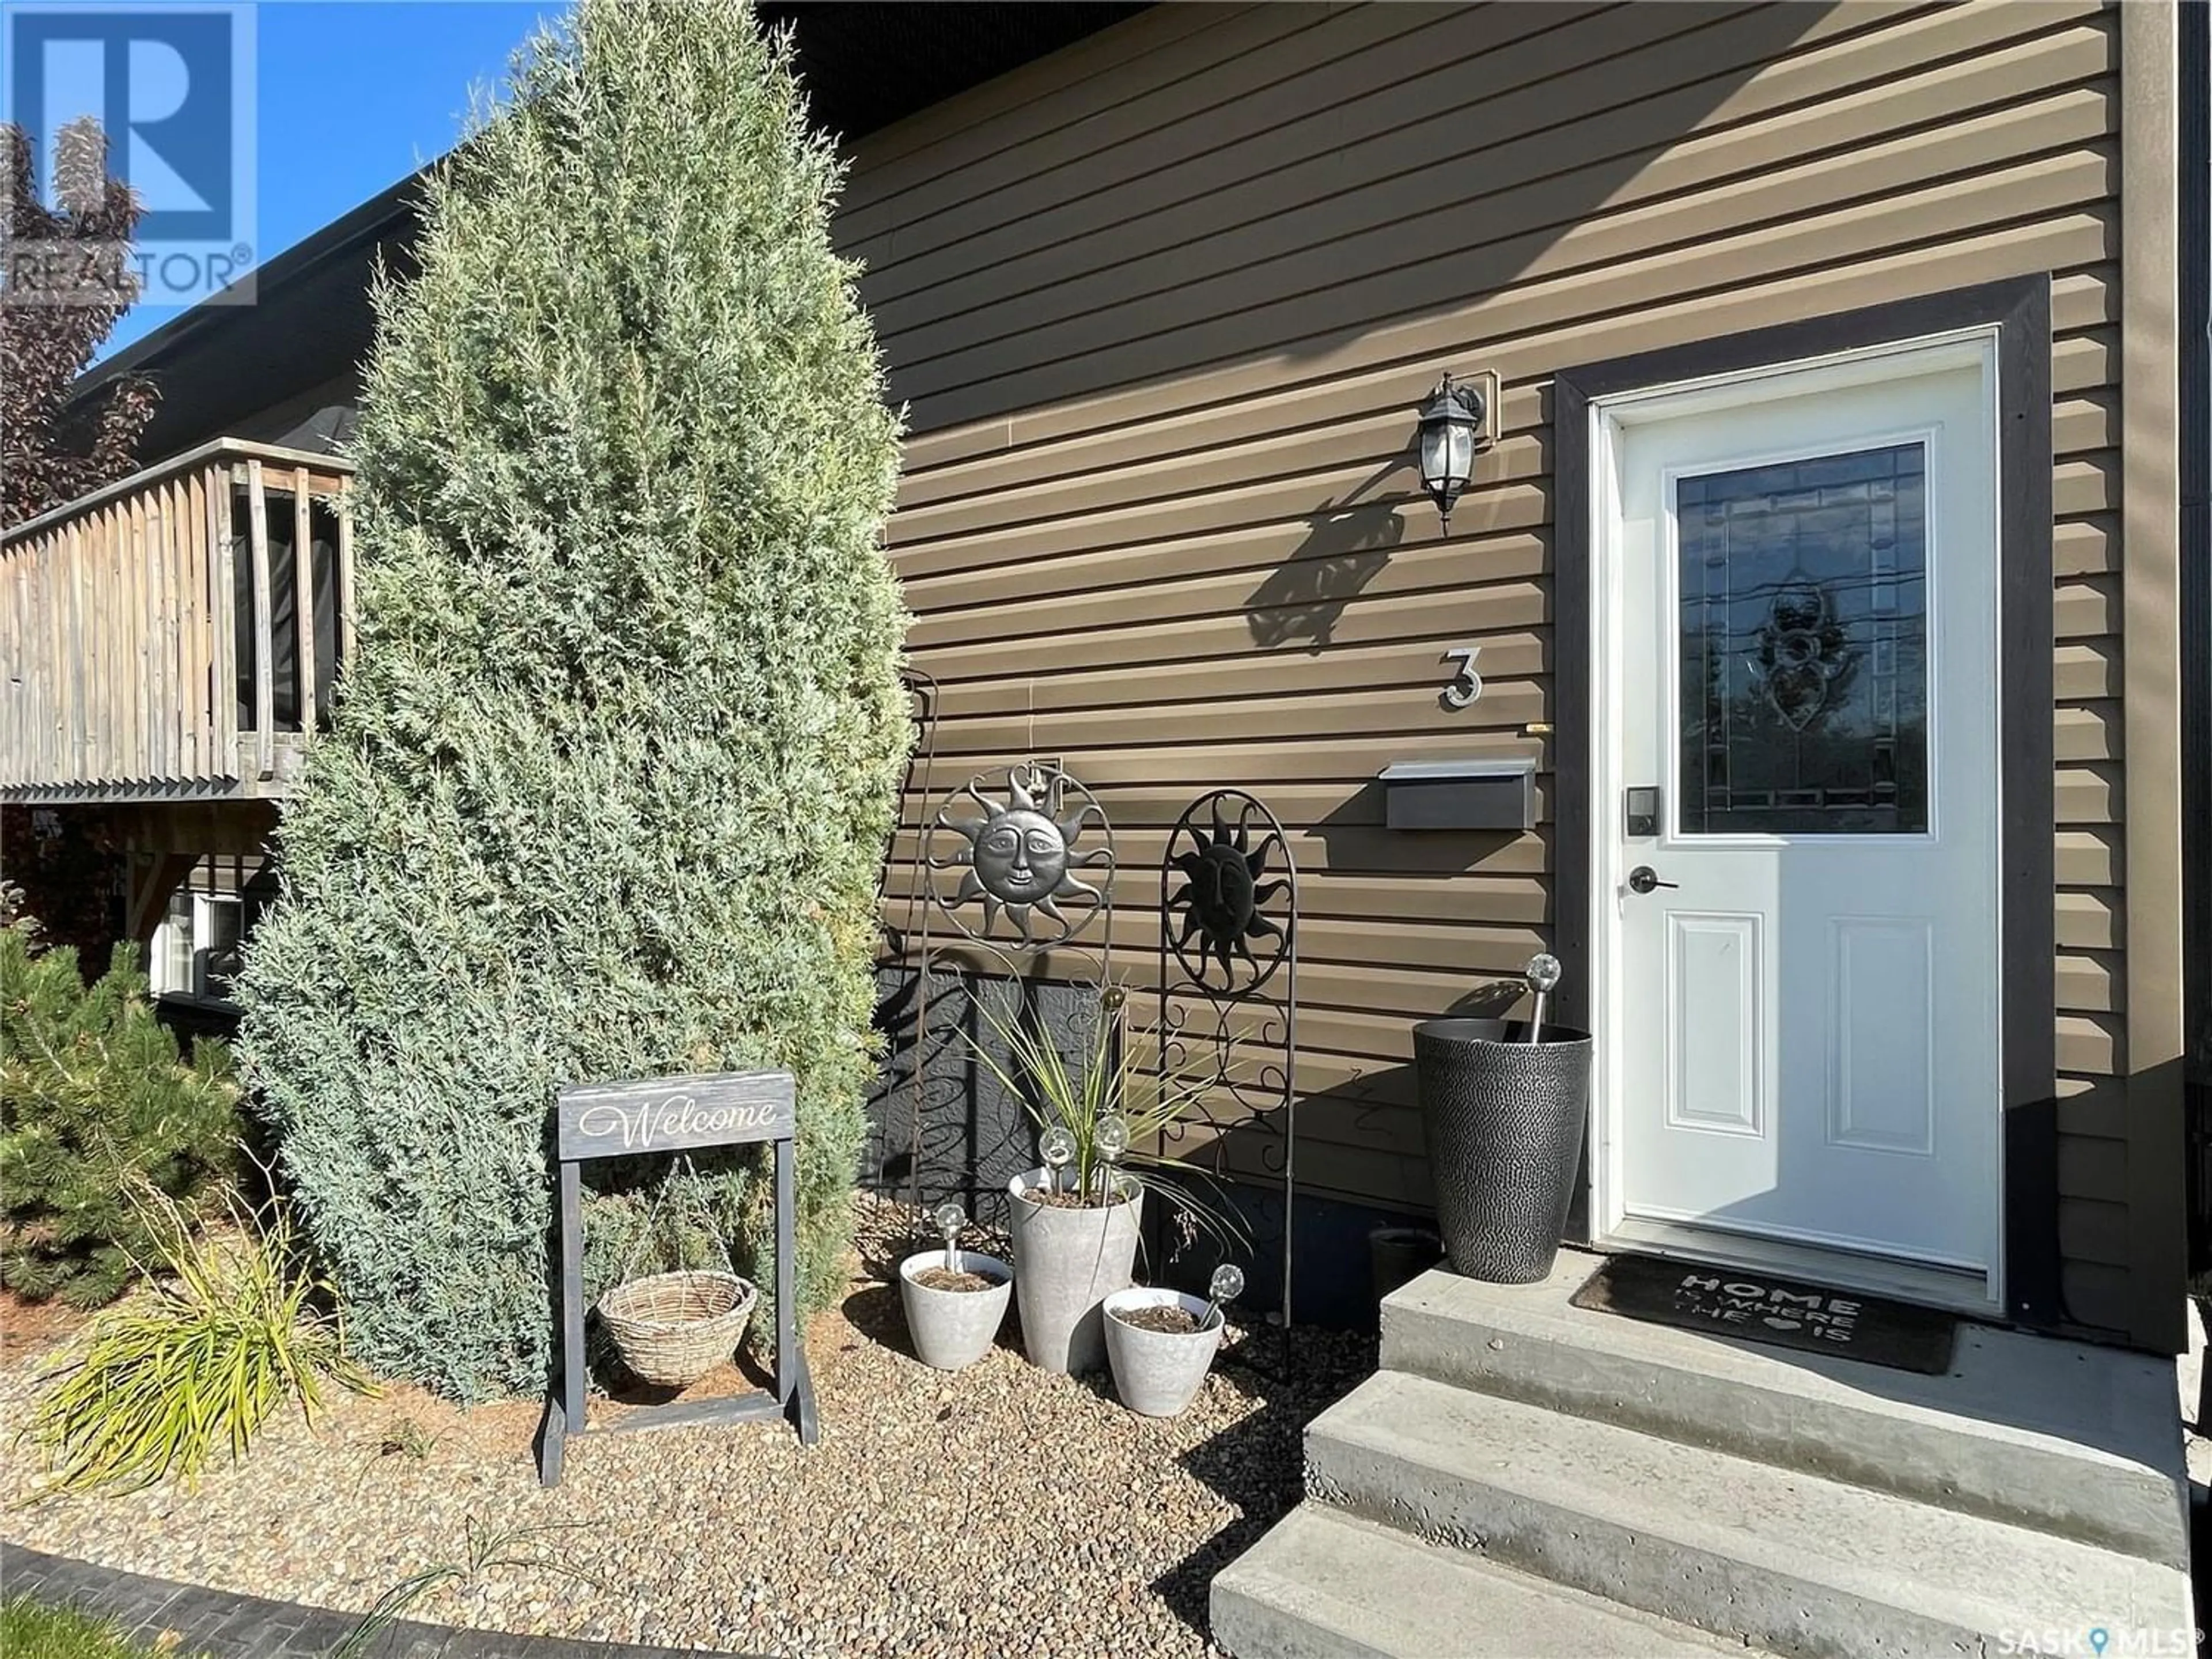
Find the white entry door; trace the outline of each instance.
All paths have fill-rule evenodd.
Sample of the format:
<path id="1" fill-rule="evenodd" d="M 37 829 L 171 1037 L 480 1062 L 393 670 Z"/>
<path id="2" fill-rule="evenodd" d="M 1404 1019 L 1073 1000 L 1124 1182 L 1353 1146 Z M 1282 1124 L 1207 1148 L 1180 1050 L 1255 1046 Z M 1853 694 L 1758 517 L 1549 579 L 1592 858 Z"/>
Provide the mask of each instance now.
<path id="1" fill-rule="evenodd" d="M 1992 343 L 1978 337 L 1601 404 L 1597 667 L 1601 720 L 1594 880 L 1601 946 L 1601 1231 L 1714 1260 L 1823 1268 L 1832 1279 L 1980 1306 L 1999 1298 L 1999 801 L 1995 369 Z"/>

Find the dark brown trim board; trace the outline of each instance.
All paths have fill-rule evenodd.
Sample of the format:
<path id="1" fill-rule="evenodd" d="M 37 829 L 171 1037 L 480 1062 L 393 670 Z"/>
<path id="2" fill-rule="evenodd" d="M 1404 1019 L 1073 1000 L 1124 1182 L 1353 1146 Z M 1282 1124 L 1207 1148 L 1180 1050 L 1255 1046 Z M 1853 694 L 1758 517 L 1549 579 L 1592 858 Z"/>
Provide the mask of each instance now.
<path id="1" fill-rule="evenodd" d="M 1557 495 L 1554 506 L 1555 931 L 1569 988 L 1588 988 L 1592 970 L 1589 779 L 1595 761 L 1588 621 L 1592 596 L 1590 404 L 1620 392 L 1994 324 L 1998 328 L 2002 725 L 2002 921 L 2006 957 L 2002 981 L 2005 1278 L 2009 1316 L 2023 1325 L 2061 1328 L 2056 1031 L 2051 295 L 2049 277 L 2039 276 L 1960 289 L 1588 365 L 1559 373 L 1553 389 Z M 1562 1018 L 1586 1026 L 1589 1015 L 1586 988 L 1572 989 Z"/>
<path id="2" fill-rule="evenodd" d="M 2179 11 L 2173 4 L 2119 7 L 2121 447 L 2119 458 L 2123 662 L 2122 720 L 2127 1016 L 2122 1073 L 2127 1139 L 2126 1328 L 2136 1341 L 2172 1352 L 2185 1346 L 2186 1186 L 2180 1152 L 2185 1140 L 2181 747 L 2180 436 L 2179 414 Z"/>
<path id="3" fill-rule="evenodd" d="M 2189 1271 L 2193 1277 L 2212 1274 L 2212 7 L 2181 7 L 2179 16 L 2181 145 L 2178 185 L 2180 494 L 2179 589 L 2185 1024 L 2186 1053 L 2184 1074 L 2190 1133 Z"/>

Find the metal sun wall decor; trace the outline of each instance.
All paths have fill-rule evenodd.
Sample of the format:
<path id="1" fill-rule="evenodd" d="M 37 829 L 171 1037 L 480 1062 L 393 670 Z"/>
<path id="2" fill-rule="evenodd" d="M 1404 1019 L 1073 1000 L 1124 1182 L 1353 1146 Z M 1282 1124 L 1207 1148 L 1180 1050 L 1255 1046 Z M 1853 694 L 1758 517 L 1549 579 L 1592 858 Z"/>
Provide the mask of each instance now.
<path id="1" fill-rule="evenodd" d="M 924 865 L 931 901 L 957 931 L 978 944 L 1028 953 L 1070 943 L 1109 908 L 1115 855 L 1108 817 L 1086 787 L 1053 762 L 1030 760 L 972 778 L 938 808 L 924 830 Z M 959 878 L 948 895 L 940 880 L 942 872 L 957 871 Z M 1011 941 L 998 936 L 1002 915 L 1015 931 Z M 966 907 L 980 902 L 980 924 Z"/>
<path id="2" fill-rule="evenodd" d="M 1161 936 L 1157 1037 L 1162 1075 L 1185 1074 L 1201 1063 L 1213 1081 L 1195 1115 L 1165 1132 L 1170 1145 L 1204 1136 L 1198 1152 L 1218 1177 L 1228 1178 L 1229 1140 L 1257 1138 L 1260 1166 L 1280 1180 L 1279 1232 L 1281 1259 L 1281 1326 L 1287 1331 L 1294 1310 L 1291 1237 L 1295 1185 L 1293 1087 L 1297 1048 L 1297 878 L 1285 833 L 1278 817 L 1256 797 L 1239 789 L 1219 787 L 1189 804 L 1170 833 L 1161 867 Z"/>

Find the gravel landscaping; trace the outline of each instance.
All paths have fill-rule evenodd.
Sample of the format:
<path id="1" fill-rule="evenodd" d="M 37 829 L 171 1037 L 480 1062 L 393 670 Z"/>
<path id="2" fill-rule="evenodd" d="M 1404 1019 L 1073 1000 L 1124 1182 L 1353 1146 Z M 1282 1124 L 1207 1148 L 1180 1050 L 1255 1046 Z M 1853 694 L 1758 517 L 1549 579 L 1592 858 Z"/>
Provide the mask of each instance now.
<path id="1" fill-rule="evenodd" d="M 238 1467 L 216 1468 L 198 1488 L 16 1505 L 37 1486 L 35 1459 L 17 1443 L 0 1475 L 0 1534 L 13 1542 L 152 1575 L 356 1611 L 410 1574 L 465 1560 L 474 1534 L 507 1534 L 495 1554 L 524 1565 L 489 1565 L 407 1609 L 407 1617 L 523 1632 L 773 1654 L 1203 1655 L 1206 1583 L 1298 1498 L 1302 1426 L 1373 1367 L 1371 1337 L 1296 1332 L 1286 1382 L 1237 1362 L 1246 1341 L 1274 1368 L 1280 1338 L 1231 1325 L 1221 1363 L 1183 1417 L 1149 1420 L 1121 1407 L 1106 1377 L 1055 1377 L 1031 1368 L 1011 1345 L 1018 1320 L 981 1363 L 956 1376 L 933 1371 L 911 1358 L 892 1278 L 899 1255 L 936 1241 L 909 1212 L 867 1202 L 848 1295 L 808 1335 L 823 1425 L 821 1444 L 805 1449 L 779 1425 L 592 1436 L 571 1442 L 563 1486 L 538 1488 L 528 1451 L 540 1407 L 520 1401 L 463 1412 L 409 1389 L 338 1401 L 318 1431 L 283 1419 Z M 31 1393 L 29 1361 L 10 1350 L 0 1381 L 6 1431 L 21 1425 Z M 974 1232 L 966 1247 L 1004 1252 L 1003 1242 Z M 595 1402 L 595 1425 L 621 1409 Z"/>

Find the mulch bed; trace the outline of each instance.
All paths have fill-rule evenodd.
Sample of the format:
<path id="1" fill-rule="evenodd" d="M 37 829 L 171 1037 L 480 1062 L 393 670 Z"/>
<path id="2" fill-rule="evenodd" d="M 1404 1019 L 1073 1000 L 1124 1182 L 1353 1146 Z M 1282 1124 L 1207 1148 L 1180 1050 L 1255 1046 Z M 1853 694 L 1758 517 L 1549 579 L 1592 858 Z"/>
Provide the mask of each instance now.
<path id="1" fill-rule="evenodd" d="M 46 1351 L 81 1329 L 91 1316 L 58 1301 L 29 1302 L 10 1291 L 0 1289 L 0 1364 L 11 1363 L 24 1355 Z"/>

